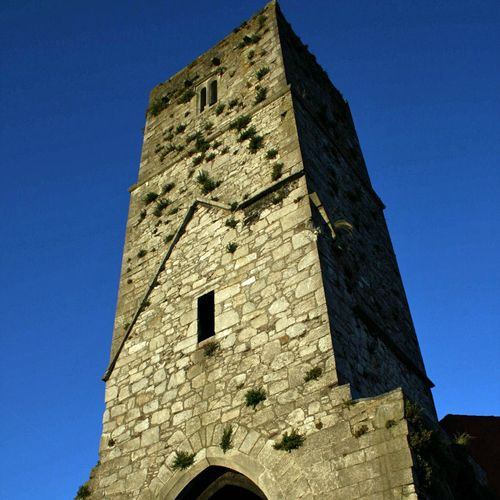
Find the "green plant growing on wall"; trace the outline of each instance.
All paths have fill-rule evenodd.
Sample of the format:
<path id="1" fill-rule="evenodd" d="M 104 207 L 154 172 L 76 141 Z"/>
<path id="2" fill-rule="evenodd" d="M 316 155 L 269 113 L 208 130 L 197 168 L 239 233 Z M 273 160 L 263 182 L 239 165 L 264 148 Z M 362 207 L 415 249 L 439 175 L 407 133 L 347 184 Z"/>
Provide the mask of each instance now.
<path id="1" fill-rule="evenodd" d="M 353 432 L 354 437 L 358 438 L 368 432 L 368 427 L 364 424 L 360 426 Z"/>
<path id="2" fill-rule="evenodd" d="M 267 16 L 263 14 L 258 17 L 258 26 L 260 30 L 264 25 L 267 19 Z"/>
<path id="3" fill-rule="evenodd" d="M 168 96 L 164 96 L 156 98 L 151 102 L 151 103 L 147 110 L 147 113 L 152 115 L 153 116 L 158 116 L 162 111 L 168 107 L 170 100 Z"/>
<path id="4" fill-rule="evenodd" d="M 268 159 L 272 159 L 276 158 L 277 154 L 278 154 L 278 150 L 274 148 L 270 149 L 266 152 L 266 158 Z"/>
<path id="5" fill-rule="evenodd" d="M 471 435 L 465 432 L 462 433 L 454 436 L 454 438 L 453 442 L 457 445 L 466 447 L 470 445 L 472 439 Z"/>
<path id="6" fill-rule="evenodd" d="M 261 68 L 256 72 L 256 76 L 259 81 L 263 79 L 270 71 L 269 67 L 266 66 Z"/>
<path id="7" fill-rule="evenodd" d="M 173 208 L 169 211 L 169 215 L 174 215 L 178 213 L 180 209 L 179 207 L 175 207 Z"/>
<path id="8" fill-rule="evenodd" d="M 108 441 L 108 445 L 109 447 L 113 447 L 115 445 L 115 441 L 111 436 L 110 439 Z"/>
<path id="9" fill-rule="evenodd" d="M 245 403 L 247 407 L 253 407 L 255 410 L 257 405 L 261 402 L 265 401 L 267 398 L 265 390 L 262 388 L 257 389 L 251 389 L 246 392 L 245 397 Z"/>
<path id="10" fill-rule="evenodd" d="M 214 150 L 218 148 L 222 145 L 222 142 L 217 140 L 212 143 L 212 149 Z"/>
<path id="11" fill-rule="evenodd" d="M 223 113 L 225 108 L 225 104 L 221 103 L 220 103 L 216 106 L 215 111 L 216 115 L 218 116 Z"/>
<path id="12" fill-rule="evenodd" d="M 166 235 L 163 240 L 165 244 L 167 244 L 172 241 L 175 235 L 175 233 L 171 233 L 167 235 Z"/>
<path id="13" fill-rule="evenodd" d="M 232 440 L 233 430 L 231 425 L 224 427 L 223 431 L 219 445 L 221 449 L 222 449 L 224 454 L 230 449 L 232 448 Z"/>
<path id="14" fill-rule="evenodd" d="M 351 399 L 349 400 L 345 400 L 342 402 L 342 406 L 345 408 L 350 408 L 356 404 L 356 401 Z"/>
<path id="15" fill-rule="evenodd" d="M 220 185 L 220 182 L 216 182 L 215 180 L 211 178 L 207 171 L 201 170 L 196 178 L 196 180 L 200 186 L 203 194 L 207 194 L 214 190 L 214 189 Z"/>
<path id="16" fill-rule="evenodd" d="M 163 210 L 171 204 L 171 201 L 167 198 L 162 198 L 158 200 L 157 201 L 156 206 L 154 211 L 153 212 L 154 215 L 158 217 L 162 215 Z"/>
<path id="17" fill-rule="evenodd" d="M 264 101 L 266 99 L 267 95 L 267 88 L 265 87 L 257 86 L 256 89 L 256 95 L 254 103 L 257 104 Z"/>
<path id="18" fill-rule="evenodd" d="M 292 450 L 300 448 L 303 444 L 305 440 L 305 436 L 304 436 L 299 433 L 293 428 L 289 435 L 286 431 L 283 435 L 281 440 L 273 445 L 273 448 L 277 450 L 288 451 L 290 454 Z"/>
<path id="19" fill-rule="evenodd" d="M 229 101 L 228 105 L 230 109 L 232 109 L 237 106 L 238 106 L 239 102 L 239 100 L 237 99 L 233 99 Z"/>
<path id="20" fill-rule="evenodd" d="M 248 60 L 250 60 L 251 61 L 255 55 L 255 51 L 254 50 L 250 50 L 247 56 Z M 252 62 L 251 64 L 253 64 Z"/>
<path id="21" fill-rule="evenodd" d="M 234 217 L 229 217 L 225 222 L 225 224 L 227 227 L 234 228 L 236 227 L 238 222 Z"/>
<path id="22" fill-rule="evenodd" d="M 193 159 L 192 164 L 194 166 L 196 166 L 202 163 L 206 155 L 202 154 Z"/>
<path id="23" fill-rule="evenodd" d="M 411 426 L 411 430 L 409 436 L 409 443 L 416 460 L 416 468 L 417 474 L 426 489 L 430 489 L 434 481 L 434 475 L 431 460 L 432 451 L 438 446 L 437 438 L 434 431 L 427 426 L 422 415 L 420 407 L 410 401 L 405 401 L 405 415 Z"/>
<path id="24" fill-rule="evenodd" d="M 304 377 L 304 381 L 307 382 L 311 381 L 316 380 L 322 375 L 322 369 L 319 367 L 315 367 L 308 371 L 307 371 Z"/>
<path id="25" fill-rule="evenodd" d="M 158 193 L 154 192 L 149 192 L 144 196 L 143 200 L 146 205 L 147 205 L 155 201 L 158 197 L 159 196 Z"/>
<path id="26" fill-rule="evenodd" d="M 186 129 L 186 125 L 181 123 L 181 124 L 178 125 L 175 130 L 175 133 L 178 134 L 182 133 Z"/>
<path id="27" fill-rule="evenodd" d="M 250 115 L 242 115 L 237 118 L 230 124 L 229 128 L 238 132 L 240 132 L 248 126 L 251 121 L 251 119 Z"/>
<path id="28" fill-rule="evenodd" d="M 79 500 L 87 498 L 91 496 L 91 491 L 88 485 L 84 484 L 79 487 L 75 500 Z"/>
<path id="29" fill-rule="evenodd" d="M 226 249 L 231 254 L 235 252 L 238 246 L 237 243 L 233 242 L 231 242 L 227 244 Z"/>
<path id="30" fill-rule="evenodd" d="M 162 194 L 165 194 L 169 192 L 175 187 L 175 183 L 173 182 L 168 182 L 170 183 L 165 183 L 162 188 Z"/>
<path id="31" fill-rule="evenodd" d="M 259 42 L 261 38 L 257 33 L 255 33 L 251 35 L 245 35 L 242 40 L 238 45 L 238 48 L 243 48 L 250 45 L 255 44 Z"/>
<path id="32" fill-rule="evenodd" d="M 284 165 L 283 163 L 275 163 L 273 166 L 271 176 L 272 180 L 275 181 L 279 179 L 282 175 L 282 173 Z"/>
<path id="33" fill-rule="evenodd" d="M 259 135 L 255 135 L 251 137 L 248 148 L 252 154 L 254 154 L 260 149 L 263 147 L 264 141 L 263 137 Z"/>
<path id="34" fill-rule="evenodd" d="M 216 154 L 215 153 L 211 153 L 207 155 L 206 154 L 205 160 L 206 162 L 210 162 L 214 160 L 216 158 Z"/>
<path id="35" fill-rule="evenodd" d="M 195 141 L 195 150 L 196 152 L 205 153 L 210 147 L 210 143 L 209 143 L 201 132 L 197 132 L 194 136 L 191 136 L 187 139 L 192 139 L 188 142 Z"/>
<path id="36" fill-rule="evenodd" d="M 139 258 L 143 258 L 147 254 L 147 250 L 143 249 L 140 249 L 138 253 L 137 252 L 137 257 Z"/>
<path id="37" fill-rule="evenodd" d="M 147 213 L 148 212 L 144 209 L 140 211 L 139 218 L 139 223 L 143 221 L 146 217 Z"/>
<path id="38" fill-rule="evenodd" d="M 172 465 L 172 469 L 177 470 L 184 470 L 188 468 L 193 465 L 196 453 L 190 453 L 183 451 L 176 451 L 176 455 L 174 458 Z"/>
<path id="39" fill-rule="evenodd" d="M 250 126 L 242 132 L 241 133 L 238 138 L 238 142 L 242 142 L 248 139 L 250 139 L 257 134 L 257 130 L 254 126 Z"/>
<path id="40" fill-rule="evenodd" d="M 208 343 L 204 345 L 204 353 L 205 357 L 211 357 L 215 355 L 215 354 L 218 350 L 220 346 L 217 342 L 208 342 Z"/>
<path id="41" fill-rule="evenodd" d="M 195 95 L 195 93 L 193 89 L 189 88 L 187 88 L 181 95 L 178 100 L 178 103 L 183 104 L 185 104 L 189 102 Z"/>
<path id="42" fill-rule="evenodd" d="M 386 421 L 385 425 L 386 429 L 389 429 L 395 426 L 396 425 L 396 421 L 394 419 L 390 419 Z"/>

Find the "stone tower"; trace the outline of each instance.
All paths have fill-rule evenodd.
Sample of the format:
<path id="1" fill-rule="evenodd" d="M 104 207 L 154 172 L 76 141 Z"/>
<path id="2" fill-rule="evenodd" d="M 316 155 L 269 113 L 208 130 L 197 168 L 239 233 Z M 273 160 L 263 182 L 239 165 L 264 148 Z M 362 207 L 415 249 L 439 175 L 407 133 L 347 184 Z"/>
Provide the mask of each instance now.
<path id="1" fill-rule="evenodd" d="M 436 419 L 430 388 L 383 213 L 384 206 L 371 185 L 347 102 L 287 23 L 273 1 L 258 14 L 151 93 L 138 180 L 132 188 L 110 362 L 105 374 L 106 400 L 99 466 L 92 480 L 93 498 L 143 499 L 248 498 L 288 499 L 305 498 L 417 498 L 418 486 L 404 407 L 405 396 L 420 406 L 429 421 Z"/>

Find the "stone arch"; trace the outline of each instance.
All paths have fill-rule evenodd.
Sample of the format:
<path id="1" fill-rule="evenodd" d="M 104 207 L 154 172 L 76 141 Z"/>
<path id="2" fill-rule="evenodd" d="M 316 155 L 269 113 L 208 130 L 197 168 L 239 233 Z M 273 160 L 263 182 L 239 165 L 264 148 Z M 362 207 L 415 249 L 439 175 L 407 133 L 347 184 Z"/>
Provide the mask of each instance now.
<path id="1" fill-rule="evenodd" d="M 161 489 L 156 495 L 155 500 L 175 500 L 191 484 L 204 473 L 208 474 L 213 469 L 215 480 L 210 484 L 215 484 L 214 492 L 231 483 L 249 490 L 254 494 L 254 498 L 259 498 L 259 492 L 262 496 L 260 498 L 272 500 L 285 500 L 282 490 L 270 472 L 255 460 L 241 453 L 232 451 L 230 456 L 208 456 L 196 463 L 188 470 L 176 473 Z M 223 474 L 233 472 L 233 476 Z"/>

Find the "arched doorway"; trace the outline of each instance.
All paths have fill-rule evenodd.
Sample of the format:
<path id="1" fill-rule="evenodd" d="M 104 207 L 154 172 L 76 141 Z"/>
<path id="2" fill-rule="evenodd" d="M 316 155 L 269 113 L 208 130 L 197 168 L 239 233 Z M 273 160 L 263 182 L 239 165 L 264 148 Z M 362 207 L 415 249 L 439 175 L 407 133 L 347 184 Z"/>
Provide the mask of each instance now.
<path id="1" fill-rule="evenodd" d="M 220 466 L 211 466 L 205 469 L 188 484 L 183 489 L 177 496 L 175 500 L 219 500 L 236 498 L 239 500 L 267 500 L 266 496 L 255 483 L 242 474 L 228 468 Z"/>

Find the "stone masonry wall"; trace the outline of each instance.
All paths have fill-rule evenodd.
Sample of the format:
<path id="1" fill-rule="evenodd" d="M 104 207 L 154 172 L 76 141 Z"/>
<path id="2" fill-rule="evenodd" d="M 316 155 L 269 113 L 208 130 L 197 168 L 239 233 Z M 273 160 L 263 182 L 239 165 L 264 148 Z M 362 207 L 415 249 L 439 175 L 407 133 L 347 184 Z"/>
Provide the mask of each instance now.
<path id="1" fill-rule="evenodd" d="M 317 173 L 326 174 L 312 152 L 326 137 L 313 138 L 317 125 L 312 121 L 310 134 L 305 129 L 307 117 L 286 74 L 287 52 L 280 49 L 284 37 L 276 4 L 272 2 L 264 10 L 164 84 L 151 93 L 138 183 L 132 189 L 110 364 L 106 373 L 106 405 L 100 449 L 100 463 L 92 480 L 94 499 L 173 499 L 191 479 L 209 465 L 223 465 L 245 474 L 271 498 L 416 498 L 401 389 L 374 398 L 352 401 L 352 396 L 385 392 L 391 385 L 386 381 L 367 383 L 357 364 L 379 376 L 374 361 L 386 364 L 399 384 L 425 401 L 415 388 L 420 387 L 385 343 L 370 348 L 373 325 L 351 320 L 353 300 L 344 298 L 346 283 L 345 273 L 339 286 L 335 257 L 330 248 L 335 243 L 313 193 L 317 191 L 330 219 L 336 214 Z M 211 290 L 215 292 L 215 337 L 197 342 L 197 298 Z M 199 114 L 197 104 L 197 86 L 209 78 L 218 78 L 218 103 Z M 305 437 L 303 446 L 289 454 L 272 446 L 293 429 Z M 171 465 L 178 451 L 195 452 L 195 464 L 186 471 L 175 471 Z M 249 389 L 264 389 L 266 398 L 253 409 L 244 403 Z M 224 454 L 219 445 L 224 427 L 233 429 L 232 448 Z M 317 380 L 304 380 L 310 369 L 319 369 Z M 261 136 L 261 146 L 251 150 L 251 137 Z M 341 181 L 354 188 L 354 178 L 345 173 Z M 244 115 L 249 118 L 239 132 L 234 126 Z M 212 356 L 206 356 L 207 344 L 218 344 Z M 197 182 L 203 169 L 212 183 Z M 377 241 L 387 253 L 388 235 Z M 345 339 L 348 334 L 359 344 L 359 351 Z M 363 177 L 364 163 L 355 175 Z M 250 139 L 239 135 L 250 130 Z M 332 308 L 333 300 L 345 303 Z"/>
<path id="2" fill-rule="evenodd" d="M 334 242 L 328 231 L 322 231 L 321 256 L 324 281 L 340 381 L 351 385 L 354 394 L 358 396 L 376 395 L 400 386 L 435 419 L 435 411 L 430 389 L 432 382 L 427 378 L 405 294 L 383 213 L 384 206 L 372 188 L 347 103 L 330 83 L 326 74 L 292 31 L 284 19 L 278 16 L 287 76 L 292 83 L 295 113 L 309 190 L 318 194 L 329 221 L 347 221 L 353 229 L 340 228 Z"/>
<path id="3" fill-rule="evenodd" d="M 152 93 L 150 103 L 162 96 L 171 95 L 171 102 L 157 117 L 148 112 L 138 184 L 132 188 L 112 349 L 112 357 L 126 332 L 126 328 L 146 289 L 147 278 L 158 265 L 165 238 L 174 232 L 192 200 L 202 194 L 196 178 L 200 170 L 206 170 L 214 180 L 222 183 L 209 195 L 229 204 L 240 201 L 246 196 L 270 184 L 273 164 L 283 163 L 283 176 L 300 168 L 300 157 L 290 97 L 284 78 L 278 35 L 270 14 L 264 12 L 218 44 L 164 84 L 158 86 Z M 197 82 L 218 74 L 218 103 L 198 114 L 196 94 L 186 103 L 178 102 L 186 91 L 196 90 Z M 228 129 L 231 123 L 243 115 L 249 115 L 258 134 L 264 135 L 264 146 L 253 155 L 248 149 L 248 140 L 238 142 L 239 133 Z M 170 204 L 158 216 L 154 215 L 158 203 L 145 204 L 144 199 L 148 192 L 156 192 Z M 198 152 L 194 136 L 198 134 L 210 146 L 206 152 Z M 255 104 L 257 84 L 267 89 L 266 100 Z M 266 154 L 271 148 L 279 151 L 275 159 L 267 159 Z M 259 81 L 256 74 L 262 67 L 270 70 Z M 175 187 L 162 194 L 163 187 L 173 183 Z M 214 67 L 212 61 L 216 56 L 221 63 Z M 142 257 L 136 257 L 141 250 L 148 252 Z M 245 43 L 249 37 L 258 41 Z"/>

